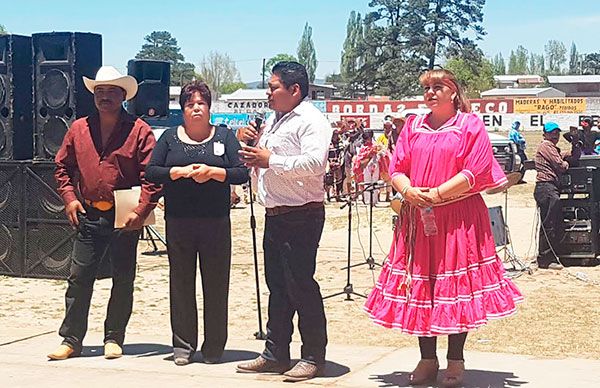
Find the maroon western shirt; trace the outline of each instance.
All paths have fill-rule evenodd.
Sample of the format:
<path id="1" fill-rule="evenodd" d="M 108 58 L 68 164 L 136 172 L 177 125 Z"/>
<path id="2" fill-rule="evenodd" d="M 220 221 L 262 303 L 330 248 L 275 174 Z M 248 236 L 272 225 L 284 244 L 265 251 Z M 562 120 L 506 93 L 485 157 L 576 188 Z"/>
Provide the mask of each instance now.
<path id="1" fill-rule="evenodd" d="M 141 186 L 140 203 L 134 211 L 145 219 L 152 210 L 160 197 L 160 186 L 147 182 L 144 177 L 144 172 L 156 142 L 155 138 L 148 124 L 122 111 L 117 127 L 109 139 L 105 148 L 102 148 L 99 117 L 97 113 L 74 121 L 65 136 L 62 144 L 55 158 L 56 167 L 55 178 L 58 184 L 58 191 L 66 205 L 78 198 L 77 191 L 85 200 L 114 202 L 113 190 L 130 188 L 134 186 Z"/>

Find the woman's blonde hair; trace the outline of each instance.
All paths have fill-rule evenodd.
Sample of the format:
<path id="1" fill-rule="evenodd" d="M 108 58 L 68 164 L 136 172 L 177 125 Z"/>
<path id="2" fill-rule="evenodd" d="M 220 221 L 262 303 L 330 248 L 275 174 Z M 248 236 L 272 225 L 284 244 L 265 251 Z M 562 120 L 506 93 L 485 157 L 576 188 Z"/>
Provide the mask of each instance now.
<path id="1" fill-rule="evenodd" d="M 466 113 L 470 112 L 470 103 L 463 90 L 463 89 L 453 73 L 451 71 L 444 69 L 434 69 L 427 71 L 420 76 L 419 79 L 420 84 L 424 87 L 436 83 L 441 83 L 447 85 L 456 92 L 456 96 L 454 100 L 454 108 Z"/>

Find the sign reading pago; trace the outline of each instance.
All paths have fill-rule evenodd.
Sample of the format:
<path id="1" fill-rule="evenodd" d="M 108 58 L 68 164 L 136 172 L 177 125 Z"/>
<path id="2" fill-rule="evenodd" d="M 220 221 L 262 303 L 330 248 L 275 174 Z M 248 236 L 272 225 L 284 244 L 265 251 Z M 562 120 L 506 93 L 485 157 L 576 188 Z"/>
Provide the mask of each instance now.
<path id="1" fill-rule="evenodd" d="M 354 114 L 371 114 L 375 113 L 394 114 L 400 113 L 407 109 L 427 108 L 426 104 L 421 100 L 409 100 L 403 101 L 399 100 L 379 101 L 356 101 L 328 100 L 326 103 L 326 113 Z M 474 99 L 470 100 L 472 113 L 513 113 L 513 100 L 489 99 Z"/>

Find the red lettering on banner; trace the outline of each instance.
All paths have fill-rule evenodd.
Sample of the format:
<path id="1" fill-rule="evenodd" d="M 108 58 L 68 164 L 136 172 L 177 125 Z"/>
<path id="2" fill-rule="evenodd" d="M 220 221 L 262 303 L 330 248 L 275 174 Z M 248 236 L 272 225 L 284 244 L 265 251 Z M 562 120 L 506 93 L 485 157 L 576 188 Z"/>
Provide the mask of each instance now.
<path id="1" fill-rule="evenodd" d="M 392 114 L 399 113 L 407 109 L 427 108 L 422 100 L 393 101 L 354 101 L 326 100 L 326 113 L 361 114 L 386 113 Z M 504 113 L 513 113 L 513 100 L 507 99 L 474 99 L 470 100 L 472 112 L 481 114 Z"/>

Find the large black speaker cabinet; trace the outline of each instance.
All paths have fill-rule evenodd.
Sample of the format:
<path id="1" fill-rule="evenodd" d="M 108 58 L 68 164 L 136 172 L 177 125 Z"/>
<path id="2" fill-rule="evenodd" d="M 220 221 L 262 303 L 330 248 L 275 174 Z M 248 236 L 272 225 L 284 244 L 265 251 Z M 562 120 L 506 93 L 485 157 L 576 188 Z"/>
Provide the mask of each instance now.
<path id="1" fill-rule="evenodd" d="M 588 199 L 561 199 L 561 206 L 564 225 L 564 236 L 557 249 L 560 258 L 589 259 L 593 259 L 600 255 L 599 235 L 600 227 L 600 208 L 599 203 Z"/>
<path id="2" fill-rule="evenodd" d="M 24 196 L 21 164 L 18 162 L 0 161 L 0 274 L 12 276 L 21 276 L 23 263 L 22 263 L 24 240 L 24 236 L 22 232 L 24 229 L 24 220 L 22 217 L 22 202 L 21 198 Z"/>
<path id="3" fill-rule="evenodd" d="M 136 78 L 138 85 L 138 91 L 135 97 L 126 103 L 128 112 L 136 116 L 149 117 L 155 117 L 168 116 L 169 109 L 170 63 L 165 61 L 145 60 L 130 60 L 128 63 L 128 74 Z"/>
<path id="4" fill-rule="evenodd" d="M 585 166 L 581 167 L 573 167 L 568 169 L 565 173 L 560 176 L 560 185 L 559 190 L 561 194 L 583 194 L 591 200 L 598 201 L 600 200 L 600 168 L 592 166 Z"/>
<path id="5" fill-rule="evenodd" d="M 66 279 L 69 275 L 72 258 L 73 244 L 77 231 L 71 227 L 65 215 L 63 201 L 57 193 L 54 173 L 55 165 L 51 161 L 0 161 L 0 274 L 5 275 L 38 278 Z M 111 277 L 110 254 L 102 258 L 96 277 L 99 279 Z"/>
<path id="6" fill-rule="evenodd" d="M 30 37 L 15 35 L 2 35 L 0 39 L 0 159 L 10 160 L 15 159 L 31 159 L 33 155 L 33 119 L 32 102 L 33 98 L 32 79 L 32 62 L 31 41 Z"/>
<path id="7" fill-rule="evenodd" d="M 36 132 L 34 137 L 35 159 L 53 159 L 61 144 L 68 127 L 77 118 L 89 115 L 95 110 L 93 96 L 85 87 L 82 77 L 95 78 L 96 73 L 102 64 L 102 46 L 101 35 L 89 33 L 55 32 L 51 33 L 40 33 L 32 35 L 35 92 L 34 100 Z"/>
<path id="8" fill-rule="evenodd" d="M 55 278 L 63 279 L 68 277 L 72 254 L 73 242 L 76 232 L 70 225 L 65 215 L 63 201 L 56 191 L 56 185 L 54 177 L 54 162 L 34 162 L 23 166 L 23 176 L 26 194 L 26 199 L 24 207 L 25 236 L 23 277 Z"/>

